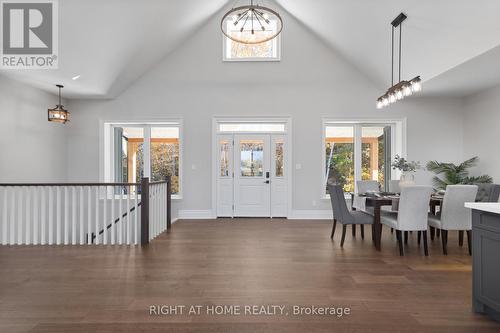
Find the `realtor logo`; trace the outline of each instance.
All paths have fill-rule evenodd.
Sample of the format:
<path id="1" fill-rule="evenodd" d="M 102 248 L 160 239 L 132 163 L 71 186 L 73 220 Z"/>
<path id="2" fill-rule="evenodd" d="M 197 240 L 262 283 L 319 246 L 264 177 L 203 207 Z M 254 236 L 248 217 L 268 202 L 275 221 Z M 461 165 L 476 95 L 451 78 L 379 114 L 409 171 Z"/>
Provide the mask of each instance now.
<path id="1" fill-rule="evenodd" d="M 0 68 L 5 69 L 56 69 L 58 64 L 58 51 L 57 0 L 32 0 L 28 2 L 17 0 L 0 0 L 0 15 L 2 19 L 1 30 L 1 59 Z"/>

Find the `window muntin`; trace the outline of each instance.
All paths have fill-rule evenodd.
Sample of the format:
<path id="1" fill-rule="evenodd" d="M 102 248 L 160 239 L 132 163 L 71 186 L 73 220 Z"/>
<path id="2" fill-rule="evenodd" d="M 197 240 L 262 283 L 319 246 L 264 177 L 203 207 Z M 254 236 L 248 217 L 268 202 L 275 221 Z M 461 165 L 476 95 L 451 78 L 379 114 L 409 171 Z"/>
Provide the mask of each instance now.
<path id="1" fill-rule="evenodd" d="M 280 35 L 266 42 L 255 44 L 245 44 L 236 42 L 224 36 L 224 45 L 223 49 L 225 61 L 243 61 L 247 60 L 262 61 L 276 61 L 280 59 Z M 260 39 L 271 36 L 276 33 L 279 24 L 275 18 L 270 18 L 270 29 L 265 31 L 259 30 L 258 29 L 254 31 L 254 35 L 252 36 L 250 31 L 245 31 L 241 32 L 237 27 L 235 27 L 232 19 L 229 18 L 224 22 L 230 35 L 239 38 L 243 38 L 247 40 Z"/>
<path id="2" fill-rule="evenodd" d="M 220 171 L 219 175 L 222 177 L 229 177 L 230 175 L 230 154 L 231 144 L 228 139 L 224 139 L 220 141 L 219 145 L 220 149 L 219 154 L 220 152 Z"/>

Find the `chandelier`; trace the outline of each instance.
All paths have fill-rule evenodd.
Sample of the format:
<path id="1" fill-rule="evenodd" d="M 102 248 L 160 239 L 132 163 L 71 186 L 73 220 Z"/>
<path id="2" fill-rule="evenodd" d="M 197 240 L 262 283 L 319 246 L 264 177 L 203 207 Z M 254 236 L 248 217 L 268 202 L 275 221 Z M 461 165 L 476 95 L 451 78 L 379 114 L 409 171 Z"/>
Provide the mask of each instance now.
<path id="1" fill-rule="evenodd" d="M 408 17 L 402 13 L 391 22 L 392 27 L 391 54 L 391 86 L 386 93 L 377 99 L 376 106 L 378 110 L 386 106 L 411 95 L 414 93 L 421 91 L 422 87 L 420 76 L 417 76 L 409 81 L 401 80 L 401 66 L 402 44 L 402 22 Z M 398 62 L 399 60 L 398 69 L 399 74 L 398 77 L 398 83 L 394 84 L 394 39 L 395 29 L 399 26 L 399 49 Z"/>
<path id="2" fill-rule="evenodd" d="M 56 106 L 56 107 L 52 109 L 48 109 L 48 121 L 53 122 L 63 123 L 64 124 L 69 121 L 70 113 L 69 111 L 65 110 L 62 104 L 61 99 L 61 89 L 65 86 L 59 84 L 55 86 L 57 86 L 59 90 L 59 102 Z"/>
<path id="3" fill-rule="evenodd" d="M 251 0 L 249 5 L 240 6 L 231 9 L 222 17 L 221 24 L 222 33 L 228 38 L 236 42 L 246 44 L 257 44 L 266 42 L 273 39 L 279 35 L 283 28 L 283 22 L 281 16 L 275 11 L 269 8 L 256 4 Z"/>

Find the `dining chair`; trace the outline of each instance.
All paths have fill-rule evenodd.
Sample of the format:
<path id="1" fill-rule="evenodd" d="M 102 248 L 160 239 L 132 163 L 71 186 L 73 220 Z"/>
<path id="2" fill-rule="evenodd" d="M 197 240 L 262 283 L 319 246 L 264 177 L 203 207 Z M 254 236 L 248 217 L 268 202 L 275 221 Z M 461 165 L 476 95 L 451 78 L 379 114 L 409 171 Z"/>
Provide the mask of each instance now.
<path id="1" fill-rule="evenodd" d="M 478 189 L 478 185 L 448 185 L 445 192 L 441 209 L 436 215 L 429 213 L 428 216 L 429 225 L 433 227 L 441 230 L 441 235 L 443 254 L 447 255 L 448 231 L 453 230 L 459 231 L 459 245 L 463 245 L 463 231 L 466 231 L 468 242 L 469 255 L 471 255 L 471 239 L 472 219 L 470 209 L 464 207 L 464 202 L 474 202 L 477 194 Z"/>
<path id="2" fill-rule="evenodd" d="M 352 225 L 354 228 L 357 224 L 361 225 L 361 235 L 364 240 L 364 225 L 368 224 L 373 226 L 373 216 L 372 216 L 361 211 L 349 211 L 346 202 L 344 192 L 341 185 L 327 184 L 330 196 L 333 213 L 333 223 L 331 235 L 331 239 L 333 239 L 337 222 L 342 224 L 342 234 L 340 247 L 343 247 L 345 239 L 347 225 Z"/>
<path id="3" fill-rule="evenodd" d="M 424 254 L 428 257 L 427 230 L 428 225 L 427 221 L 429 206 L 429 202 L 432 191 L 432 187 L 428 186 L 412 185 L 402 187 L 399 202 L 398 212 L 381 212 L 381 223 L 391 228 L 395 228 L 401 257 L 404 256 L 403 236 L 402 232 L 404 232 L 405 242 L 407 244 L 408 234 L 409 231 L 417 231 L 419 234 L 419 240 L 421 233 L 423 234 L 424 250 Z"/>
<path id="4" fill-rule="evenodd" d="M 478 191 L 475 200 L 477 202 L 497 202 L 499 201 L 500 189 L 500 185 L 487 183 L 485 184 L 476 184 L 478 187 Z"/>

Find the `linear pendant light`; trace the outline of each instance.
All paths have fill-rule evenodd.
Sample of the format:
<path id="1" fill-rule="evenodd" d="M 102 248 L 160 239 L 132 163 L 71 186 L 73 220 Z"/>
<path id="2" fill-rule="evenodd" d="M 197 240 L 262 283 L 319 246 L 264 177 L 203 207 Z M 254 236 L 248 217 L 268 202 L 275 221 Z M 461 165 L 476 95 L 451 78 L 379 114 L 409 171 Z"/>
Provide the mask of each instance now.
<path id="1" fill-rule="evenodd" d="M 422 87 L 420 76 L 417 76 L 409 81 L 401 80 L 402 39 L 402 23 L 407 17 L 404 13 L 400 13 L 391 23 L 392 27 L 391 54 L 391 86 L 386 93 L 378 98 L 376 104 L 377 109 L 380 109 L 417 92 L 421 91 Z M 398 83 L 394 84 L 394 39 L 395 29 L 399 27 L 399 37 L 398 74 Z"/>

